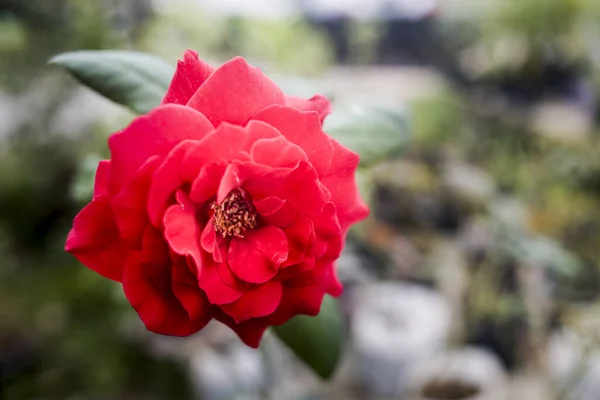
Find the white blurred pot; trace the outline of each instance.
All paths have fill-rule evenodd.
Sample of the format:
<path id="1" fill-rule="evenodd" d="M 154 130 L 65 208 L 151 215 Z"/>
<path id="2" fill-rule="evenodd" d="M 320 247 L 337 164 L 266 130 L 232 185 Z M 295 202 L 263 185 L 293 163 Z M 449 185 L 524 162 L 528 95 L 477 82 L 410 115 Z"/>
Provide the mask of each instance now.
<path id="1" fill-rule="evenodd" d="M 202 332 L 203 342 L 199 342 L 189 349 L 191 376 L 199 398 L 205 400 L 213 400 L 232 399 L 238 396 L 249 396 L 257 399 L 266 386 L 267 382 L 261 353 L 244 345 L 227 327 L 212 321 Z"/>
<path id="2" fill-rule="evenodd" d="M 451 311 L 448 303 L 438 292 L 415 285 L 400 283 L 377 283 L 358 289 L 353 298 L 354 310 L 352 321 L 352 332 L 357 361 L 356 371 L 364 387 L 374 396 L 393 396 L 405 393 L 408 387 L 407 378 L 415 365 L 443 348 L 449 336 L 451 323 Z"/>

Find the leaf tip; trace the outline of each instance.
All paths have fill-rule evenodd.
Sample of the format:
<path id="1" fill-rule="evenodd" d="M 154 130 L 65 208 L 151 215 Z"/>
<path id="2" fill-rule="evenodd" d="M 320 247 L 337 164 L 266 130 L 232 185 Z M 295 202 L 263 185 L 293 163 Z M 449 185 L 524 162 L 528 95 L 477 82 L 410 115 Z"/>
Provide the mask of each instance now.
<path id="1" fill-rule="evenodd" d="M 69 58 L 69 56 L 73 54 L 73 52 L 69 52 L 65 53 L 62 53 L 52 56 L 47 62 L 48 65 L 56 65 L 63 66 L 64 62 Z"/>
<path id="2" fill-rule="evenodd" d="M 47 64 L 50 65 L 60 64 L 61 54 L 51 57 L 47 62 Z"/>

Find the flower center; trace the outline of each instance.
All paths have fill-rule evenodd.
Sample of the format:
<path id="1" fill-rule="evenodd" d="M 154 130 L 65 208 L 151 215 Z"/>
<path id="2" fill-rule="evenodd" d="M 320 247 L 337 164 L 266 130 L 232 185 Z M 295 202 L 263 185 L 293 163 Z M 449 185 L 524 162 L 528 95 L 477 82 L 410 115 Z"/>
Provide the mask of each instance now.
<path id="1" fill-rule="evenodd" d="M 220 204 L 213 203 L 211 207 L 214 212 L 213 222 L 216 232 L 222 235 L 224 238 L 233 236 L 243 238 L 243 232 L 257 227 L 257 213 L 252 203 L 244 195 L 240 189 L 233 189 Z"/>

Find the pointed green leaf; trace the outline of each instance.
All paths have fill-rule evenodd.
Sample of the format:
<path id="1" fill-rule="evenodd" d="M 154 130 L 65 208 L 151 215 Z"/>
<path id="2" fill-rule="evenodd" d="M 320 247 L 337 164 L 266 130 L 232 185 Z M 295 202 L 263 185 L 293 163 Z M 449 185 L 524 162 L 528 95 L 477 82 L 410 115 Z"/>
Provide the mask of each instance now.
<path id="1" fill-rule="evenodd" d="M 337 300 L 325 295 L 319 315 L 312 317 L 301 315 L 294 318 L 285 324 L 273 328 L 276 334 L 291 350 L 320 376 L 324 379 L 329 379 L 334 373 L 342 352 L 343 334 L 341 314 Z"/>
<path id="2" fill-rule="evenodd" d="M 410 133 L 408 117 L 403 110 L 387 107 L 354 105 L 350 106 L 334 107 L 333 113 L 325 119 L 324 130 L 343 145 L 358 153 L 361 158 L 361 166 L 367 166 L 392 156 L 400 154 L 410 140 Z"/>
<path id="3" fill-rule="evenodd" d="M 128 107 L 135 112 L 142 114 L 159 105 L 168 88 L 174 72 L 174 68 L 160 58 L 149 54 L 129 51 L 78 51 L 57 55 L 48 62 L 65 68 L 74 77 L 83 84 L 107 98 L 117 103 Z"/>

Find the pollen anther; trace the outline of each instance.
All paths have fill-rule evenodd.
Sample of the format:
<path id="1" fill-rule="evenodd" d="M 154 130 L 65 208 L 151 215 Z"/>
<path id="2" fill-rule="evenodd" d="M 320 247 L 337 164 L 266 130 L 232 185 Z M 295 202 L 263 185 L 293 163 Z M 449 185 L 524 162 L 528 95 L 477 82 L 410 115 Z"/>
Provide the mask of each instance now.
<path id="1" fill-rule="evenodd" d="M 213 222 L 215 229 L 224 238 L 233 236 L 243 238 L 243 233 L 248 230 L 253 229 L 257 226 L 257 213 L 251 201 L 245 197 L 240 189 L 233 189 L 220 204 L 213 203 L 210 208 L 214 211 Z"/>

